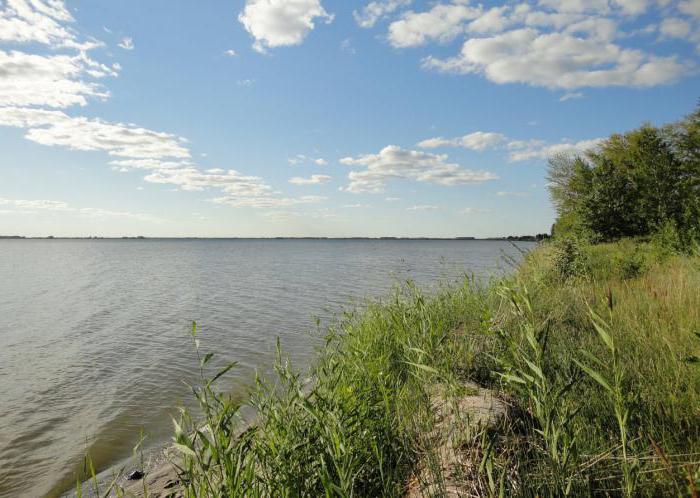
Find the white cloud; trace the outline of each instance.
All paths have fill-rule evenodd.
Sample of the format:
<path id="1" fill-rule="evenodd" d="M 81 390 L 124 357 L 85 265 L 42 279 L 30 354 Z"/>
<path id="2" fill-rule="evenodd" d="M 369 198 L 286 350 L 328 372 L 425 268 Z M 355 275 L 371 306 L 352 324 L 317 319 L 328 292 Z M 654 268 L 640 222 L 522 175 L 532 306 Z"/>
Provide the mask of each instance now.
<path id="1" fill-rule="evenodd" d="M 579 99 L 584 97 L 584 94 L 581 92 L 568 92 L 561 96 L 559 100 L 560 102 L 564 102 L 570 100 Z"/>
<path id="2" fill-rule="evenodd" d="M 530 193 L 526 192 L 514 192 L 504 191 L 500 191 L 495 194 L 500 197 L 518 197 L 522 198 L 531 196 L 530 195 Z"/>
<path id="3" fill-rule="evenodd" d="M 238 55 L 237 51 L 233 49 L 229 49 L 225 51 L 224 54 L 231 57 L 234 57 Z"/>
<path id="4" fill-rule="evenodd" d="M 313 30 L 317 19 L 329 23 L 333 21 L 333 16 L 327 13 L 321 4 L 320 0 L 247 0 L 245 8 L 239 15 L 238 19 L 255 40 L 253 47 L 260 52 L 264 52 L 268 49 L 283 46 L 300 45 L 308 33 Z"/>
<path id="5" fill-rule="evenodd" d="M 680 2 L 678 6 L 679 10 L 685 14 L 696 17 L 696 18 L 700 18 L 700 0 L 686 0 L 681 2 Z"/>
<path id="6" fill-rule="evenodd" d="M 593 37 L 581 38 L 562 33 L 541 33 L 534 29 L 524 28 L 485 38 L 472 38 L 465 42 L 459 56 L 443 60 L 431 56 L 424 60 L 424 67 L 460 74 L 477 73 L 496 83 L 522 83 L 550 88 L 573 89 L 588 87 L 620 86 L 647 87 L 673 82 L 687 72 L 689 68 L 674 57 L 656 57 L 635 49 L 628 49 Z"/>
<path id="7" fill-rule="evenodd" d="M 656 55 L 641 48 L 626 47 L 615 40 L 629 38 L 621 24 L 629 22 L 629 17 L 644 14 L 653 3 L 661 10 L 662 4 L 648 0 L 541 0 L 536 3 L 506 3 L 486 9 L 467 0 L 442 0 L 423 12 L 408 11 L 389 25 L 388 39 L 392 46 L 403 48 L 424 45 L 430 42 L 444 43 L 462 35 L 466 38 L 458 56 L 445 58 L 433 55 L 423 58 L 423 68 L 458 74 L 479 74 L 498 84 L 519 83 L 556 89 L 574 90 L 579 88 L 616 86 L 649 87 L 670 83 L 693 71 L 694 64 L 673 55 Z M 665 31 L 679 37 L 690 29 L 685 20 L 677 23 L 667 19 Z M 686 0 L 678 5 L 685 14 L 700 16 L 700 0 Z"/>
<path id="8" fill-rule="evenodd" d="M 124 218 L 142 221 L 155 222 L 163 221 L 150 215 L 129 212 L 108 210 L 100 208 L 88 207 L 80 208 L 74 207 L 63 201 L 45 200 L 34 200 L 12 199 L 0 198 L 0 206 L 10 207 L 9 213 L 16 212 L 31 213 L 42 212 L 54 212 L 71 214 L 83 217 L 96 218 Z"/>
<path id="9" fill-rule="evenodd" d="M 422 45 L 433 40 L 441 42 L 446 42 L 453 39 L 464 31 L 464 22 L 476 19 L 482 12 L 481 8 L 471 7 L 464 2 L 452 4 L 437 4 L 429 11 L 419 13 L 413 12 L 407 12 L 398 20 L 390 24 L 388 38 L 390 43 L 395 47 L 412 47 Z"/>
<path id="10" fill-rule="evenodd" d="M 122 49 L 130 51 L 134 49 L 134 45 L 133 40 L 131 37 L 124 37 L 120 43 L 117 45 Z"/>
<path id="11" fill-rule="evenodd" d="M 416 145 L 422 148 L 434 148 L 447 146 L 460 147 L 471 150 L 481 151 L 498 147 L 506 140 L 505 136 L 499 133 L 485 132 L 478 131 L 464 136 L 452 139 L 445 139 L 440 137 L 423 140 Z"/>
<path id="12" fill-rule="evenodd" d="M 634 16 L 642 14 L 646 11 L 649 6 L 650 2 L 647 0 L 613 0 L 614 4 L 622 9 L 623 13 L 629 15 L 634 15 Z M 662 4 L 665 0 L 661 0 L 658 4 Z"/>
<path id="13" fill-rule="evenodd" d="M 543 140 L 534 139 L 526 140 L 515 140 L 499 133 L 478 131 L 461 137 L 450 139 L 440 138 L 432 138 L 419 142 L 418 146 L 423 148 L 458 147 L 476 151 L 491 150 L 505 150 L 509 152 L 509 160 L 514 161 L 522 161 L 536 159 L 545 159 L 559 153 L 576 153 L 595 148 L 602 139 L 583 140 L 578 142 L 564 141 L 557 143 L 550 143 Z M 570 95 L 566 98 L 578 98 L 578 95 Z"/>
<path id="14" fill-rule="evenodd" d="M 257 198 L 273 196 L 272 188 L 264 182 L 262 178 L 243 174 L 235 170 L 227 170 L 217 169 L 203 170 L 193 167 L 187 167 L 178 169 L 155 170 L 145 177 L 146 181 L 152 183 L 175 185 L 185 191 L 201 191 L 211 188 L 216 188 L 234 197 Z"/>
<path id="15" fill-rule="evenodd" d="M 369 154 L 355 158 L 349 157 L 341 159 L 341 164 L 366 167 L 359 171 L 352 171 L 348 176 L 350 184 L 342 190 L 354 193 L 366 192 L 375 193 L 383 192 L 386 182 L 395 179 L 407 179 L 447 186 L 478 183 L 498 179 L 495 174 L 485 171 L 474 171 L 462 168 L 456 164 L 447 162 L 447 155 L 438 155 L 419 151 L 407 150 L 390 144 L 377 154 Z"/>
<path id="16" fill-rule="evenodd" d="M 385 201 L 390 202 L 396 202 L 402 199 L 398 198 L 399 197 L 387 197 L 386 196 Z"/>
<path id="17" fill-rule="evenodd" d="M 467 29 L 469 32 L 476 33 L 497 33 L 502 31 L 512 23 L 511 19 L 507 16 L 508 6 L 502 6 L 492 8 L 468 24 Z"/>
<path id="18" fill-rule="evenodd" d="M 53 49 L 66 48 L 75 51 L 75 55 L 58 54 L 37 55 L 16 51 L 6 52 L 0 49 L 0 125 L 25 129 L 25 138 L 39 144 L 84 151 L 101 151 L 116 158 L 109 163 L 113 169 L 122 172 L 139 170 L 148 172 L 144 180 L 153 183 L 173 185 L 182 190 L 200 190 L 215 189 L 225 194 L 224 203 L 255 206 L 286 205 L 321 201 L 319 197 L 283 198 L 260 178 L 243 174 L 235 170 L 212 169 L 202 170 L 191 162 L 191 154 L 184 139 L 175 135 L 151 130 L 131 124 L 109 122 L 96 118 L 72 116 L 55 109 L 87 104 L 90 98 L 107 99 L 108 92 L 89 79 L 116 76 L 121 67 L 116 63 L 108 67 L 89 58 L 86 51 L 102 45 L 95 40 L 81 41 L 73 30 L 62 25 L 74 21 L 60 0 L 0 0 L 0 41 L 15 43 L 44 43 Z M 53 209 L 93 216 L 109 216 L 122 214 L 91 208 L 71 208 L 65 204 L 37 201 L 32 204 L 27 201 L 14 204 L 24 209 Z M 249 2 L 249 4 L 265 4 L 283 12 L 272 12 L 272 22 L 284 21 L 284 15 L 298 13 L 305 0 Z M 132 38 L 124 38 L 119 46 L 128 50 L 134 49 Z M 319 159 L 315 164 L 326 164 Z"/>
<path id="19" fill-rule="evenodd" d="M 298 154 L 293 157 L 288 159 L 288 163 L 293 166 L 308 163 L 314 164 L 318 166 L 326 166 L 329 162 L 323 158 L 315 158 L 302 154 Z"/>
<path id="20" fill-rule="evenodd" d="M 243 87 L 251 87 L 255 84 L 255 80 L 253 79 L 239 79 L 241 80 L 237 80 L 237 85 Z"/>
<path id="21" fill-rule="evenodd" d="M 220 190 L 226 194 L 226 198 L 219 198 L 217 202 L 234 206 L 261 207 L 311 202 L 310 197 L 298 198 L 281 198 L 262 178 L 243 174 L 235 170 L 211 169 L 203 170 L 190 163 L 191 152 L 184 144 L 184 140 L 172 134 L 157 132 L 129 124 L 113 123 L 82 117 L 70 117 L 60 111 L 11 107 L 0 107 L 0 126 L 27 128 L 26 138 L 40 144 L 66 147 L 70 149 L 88 151 L 103 151 L 111 155 L 125 158 L 111 161 L 112 167 L 119 171 L 142 170 L 149 171 L 144 180 L 151 183 L 173 185 L 184 191 Z M 318 202 L 320 198 L 314 197 L 312 202 Z"/>
<path id="22" fill-rule="evenodd" d="M 539 0 L 538 4 L 543 7 L 548 7 L 558 12 L 571 13 L 599 13 L 604 14 L 608 12 L 609 10 L 608 0 Z"/>
<path id="23" fill-rule="evenodd" d="M 286 207 L 307 204 L 316 204 L 324 201 L 328 198 L 321 196 L 303 196 L 295 198 L 265 197 L 245 197 L 228 196 L 213 199 L 213 202 L 239 208 L 239 207 L 260 208 L 273 208 Z"/>
<path id="24" fill-rule="evenodd" d="M 61 146 L 76 150 L 91 151 L 104 151 L 111 155 L 132 158 L 161 158 L 168 157 L 184 159 L 190 157 L 189 150 L 182 145 L 182 139 L 170 134 L 154 131 L 128 124 L 110 123 L 101 120 L 82 117 L 71 117 L 60 111 L 55 111 L 16 107 L 0 107 L 0 125 L 27 128 L 26 138 L 40 144 L 54 146 Z"/>
<path id="25" fill-rule="evenodd" d="M 66 25 L 74 21 L 62 0 L 7 0 L 0 4 L 0 42 L 11 43 L 37 43 L 53 47 L 61 47 L 76 48 L 84 50 L 101 45 L 94 40 L 79 42 L 75 31 Z"/>
<path id="26" fill-rule="evenodd" d="M 659 29 L 662 34 L 668 37 L 675 38 L 685 38 L 691 33 L 691 24 L 687 21 L 680 18 L 670 17 L 663 20 L 660 25 Z"/>
<path id="27" fill-rule="evenodd" d="M 510 152 L 509 155 L 511 161 L 523 161 L 535 159 L 540 159 L 545 160 L 557 154 L 571 154 L 582 153 L 589 150 L 594 149 L 599 145 L 602 139 L 593 139 L 576 142 L 565 141 L 560 143 L 552 144 L 539 140 L 517 141 L 511 141 L 507 145 Z"/>
<path id="28" fill-rule="evenodd" d="M 296 185 L 317 185 L 329 182 L 332 178 L 327 175 L 320 175 L 316 174 L 309 177 L 310 178 L 297 177 L 293 177 L 289 179 L 289 183 Z"/>
<path id="29" fill-rule="evenodd" d="M 372 28 L 379 20 L 392 13 L 398 9 L 409 5 L 412 0 L 382 0 L 380 1 L 373 1 L 368 4 L 359 11 L 354 11 L 353 15 L 358 25 L 363 28 Z"/>
<path id="30" fill-rule="evenodd" d="M 409 211 L 420 211 L 435 210 L 439 209 L 439 207 L 434 205 L 415 205 L 406 209 Z"/>
<path id="31" fill-rule="evenodd" d="M 106 99 L 110 94 L 96 83 L 85 81 L 84 77 L 116 76 L 116 70 L 91 61 L 84 55 L 71 56 L 67 55 L 40 56 L 17 51 L 7 52 L 0 50 L 0 106 L 43 106 L 63 108 L 75 105 L 85 106 L 89 98 Z"/>
<path id="32" fill-rule="evenodd" d="M 184 161 L 170 161 L 157 158 L 151 158 L 147 159 L 131 159 L 110 161 L 109 165 L 112 165 L 115 170 L 122 172 L 126 172 L 134 170 L 162 170 L 179 169 L 191 167 L 191 163 Z"/>

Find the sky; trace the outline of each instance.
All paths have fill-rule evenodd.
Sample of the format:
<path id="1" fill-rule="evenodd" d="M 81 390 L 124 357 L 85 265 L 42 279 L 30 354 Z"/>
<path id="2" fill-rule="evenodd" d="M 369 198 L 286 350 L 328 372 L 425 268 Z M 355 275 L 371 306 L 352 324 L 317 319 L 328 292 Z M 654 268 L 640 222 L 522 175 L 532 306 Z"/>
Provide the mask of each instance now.
<path id="1" fill-rule="evenodd" d="M 648 123 L 661 125 L 692 112 L 700 96 L 700 0 L 522 0 L 518 1 L 420 0 L 0 0 L 0 235 L 231 237 L 312 236 L 486 237 L 548 232 L 555 216 L 546 191 L 546 158 L 557 153 L 575 153 L 595 146 L 601 138 Z"/>

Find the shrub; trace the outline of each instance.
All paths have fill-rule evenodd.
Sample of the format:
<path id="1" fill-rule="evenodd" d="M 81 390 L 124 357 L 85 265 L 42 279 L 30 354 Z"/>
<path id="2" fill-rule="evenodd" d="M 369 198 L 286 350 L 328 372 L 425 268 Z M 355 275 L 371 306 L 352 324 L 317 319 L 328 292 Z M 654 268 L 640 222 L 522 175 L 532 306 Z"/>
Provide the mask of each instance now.
<path id="1" fill-rule="evenodd" d="M 555 244 L 553 255 L 553 269 L 556 277 L 561 280 L 566 281 L 575 278 L 584 277 L 588 275 L 590 270 L 589 258 L 585 250 L 585 243 L 578 238 L 572 237 L 567 237 L 558 240 Z"/>

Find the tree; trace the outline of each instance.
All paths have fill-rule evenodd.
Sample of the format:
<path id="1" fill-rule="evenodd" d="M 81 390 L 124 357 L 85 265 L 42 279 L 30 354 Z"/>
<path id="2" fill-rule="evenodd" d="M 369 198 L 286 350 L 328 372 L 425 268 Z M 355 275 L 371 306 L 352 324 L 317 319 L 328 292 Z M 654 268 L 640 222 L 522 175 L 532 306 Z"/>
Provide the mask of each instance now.
<path id="1" fill-rule="evenodd" d="M 627 133 L 612 135 L 596 148 L 578 156 L 558 155 L 550 158 L 548 176 L 550 194 L 558 215 L 553 231 L 558 234 L 581 230 L 589 230 L 606 240 L 627 236 L 643 236 L 653 234 L 670 224 L 688 239 L 700 236 L 700 107 L 694 113 L 675 124 L 660 128 L 648 124 Z"/>

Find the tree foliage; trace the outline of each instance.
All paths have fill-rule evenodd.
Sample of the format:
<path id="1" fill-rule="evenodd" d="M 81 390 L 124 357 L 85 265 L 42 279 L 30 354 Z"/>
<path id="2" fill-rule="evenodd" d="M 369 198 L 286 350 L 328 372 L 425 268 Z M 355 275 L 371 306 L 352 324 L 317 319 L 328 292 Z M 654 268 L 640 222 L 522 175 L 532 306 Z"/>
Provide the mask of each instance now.
<path id="1" fill-rule="evenodd" d="M 576 232 L 587 232 L 599 239 L 610 240 L 627 236 L 649 236 L 671 226 L 685 239 L 697 239 L 700 235 L 700 106 L 696 111 L 679 122 L 660 128 L 648 124 L 624 134 L 614 134 L 600 143 L 597 148 L 580 155 L 558 155 L 550 158 L 548 176 L 550 194 L 558 215 L 553 231 L 557 234 Z"/>

